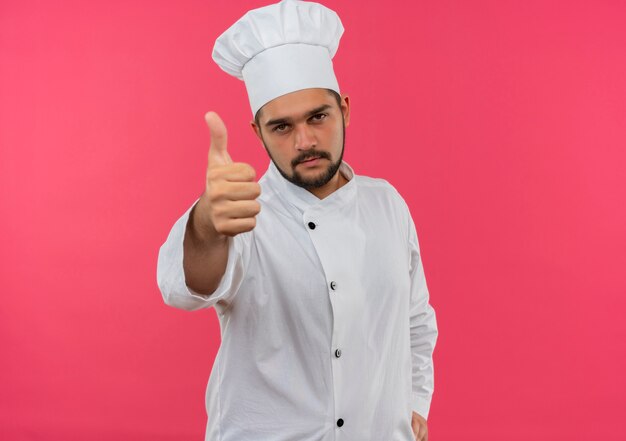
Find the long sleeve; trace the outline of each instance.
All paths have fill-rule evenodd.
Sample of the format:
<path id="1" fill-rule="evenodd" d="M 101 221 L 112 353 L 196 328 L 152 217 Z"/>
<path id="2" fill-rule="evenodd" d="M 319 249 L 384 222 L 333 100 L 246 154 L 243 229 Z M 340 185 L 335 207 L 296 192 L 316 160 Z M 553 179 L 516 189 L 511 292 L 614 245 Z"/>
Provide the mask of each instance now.
<path id="1" fill-rule="evenodd" d="M 409 215 L 410 274 L 411 280 L 410 309 L 410 332 L 412 359 L 412 409 L 423 417 L 428 418 L 434 387 L 434 366 L 432 357 L 438 334 L 435 311 L 429 303 L 429 295 L 420 254 L 418 238 L 413 221 Z"/>
<path id="2" fill-rule="evenodd" d="M 228 258 L 227 267 L 219 285 L 213 293 L 207 296 L 196 293 L 186 285 L 183 264 L 183 257 L 184 251 L 183 244 L 186 228 L 190 213 L 197 200 L 176 222 L 172 228 L 165 243 L 160 247 L 157 265 L 157 283 L 162 294 L 164 302 L 168 305 L 181 309 L 191 311 L 213 306 L 219 301 L 227 303 L 231 301 L 240 286 L 245 274 L 245 261 L 249 254 L 248 247 L 250 240 L 250 235 L 245 233 L 229 238 Z"/>

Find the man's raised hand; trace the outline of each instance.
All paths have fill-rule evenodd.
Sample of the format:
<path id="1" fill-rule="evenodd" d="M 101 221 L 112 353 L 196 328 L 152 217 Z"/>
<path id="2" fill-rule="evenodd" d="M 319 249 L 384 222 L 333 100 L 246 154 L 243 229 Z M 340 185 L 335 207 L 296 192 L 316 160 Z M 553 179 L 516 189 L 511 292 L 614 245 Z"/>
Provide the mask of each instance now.
<path id="1" fill-rule="evenodd" d="M 260 195 L 261 189 L 259 184 L 255 181 L 256 173 L 252 166 L 246 163 L 236 163 L 232 161 L 227 149 L 227 133 L 226 128 L 220 117 L 214 112 L 209 112 L 204 116 L 211 134 L 211 143 L 208 154 L 208 163 L 205 190 L 196 207 L 198 223 L 197 227 L 210 237 L 215 235 L 234 236 L 240 233 L 252 230 L 256 225 L 256 216 L 260 211 L 260 203 L 256 200 Z"/>

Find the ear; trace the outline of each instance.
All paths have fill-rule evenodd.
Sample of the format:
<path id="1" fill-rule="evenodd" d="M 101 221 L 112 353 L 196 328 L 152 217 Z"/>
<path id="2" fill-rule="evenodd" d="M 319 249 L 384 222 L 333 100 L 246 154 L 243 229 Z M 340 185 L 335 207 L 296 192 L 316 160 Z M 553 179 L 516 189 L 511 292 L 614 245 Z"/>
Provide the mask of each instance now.
<path id="1" fill-rule="evenodd" d="M 250 120 L 250 125 L 253 130 L 255 134 L 259 139 L 259 140 L 263 141 L 260 130 L 260 127 L 256 124 L 254 120 L 252 120 L 251 122 Z"/>
<path id="2" fill-rule="evenodd" d="M 341 108 L 344 118 L 346 128 L 349 124 L 350 120 L 350 100 L 348 95 L 342 95 Z"/>

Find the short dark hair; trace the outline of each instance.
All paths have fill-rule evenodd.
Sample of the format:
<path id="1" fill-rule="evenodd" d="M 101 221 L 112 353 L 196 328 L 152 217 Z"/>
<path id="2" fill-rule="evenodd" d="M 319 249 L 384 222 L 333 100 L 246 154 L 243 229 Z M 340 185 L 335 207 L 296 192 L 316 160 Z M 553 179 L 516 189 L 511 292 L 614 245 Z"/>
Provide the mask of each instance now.
<path id="1" fill-rule="evenodd" d="M 341 103 L 342 99 L 339 93 L 331 89 L 324 89 L 328 92 L 334 97 L 339 107 L 341 108 Z M 256 124 L 259 128 L 260 130 L 260 124 L 259 122 L 262 109 L 262 106 L 256 113 L 254 119 Z"/>

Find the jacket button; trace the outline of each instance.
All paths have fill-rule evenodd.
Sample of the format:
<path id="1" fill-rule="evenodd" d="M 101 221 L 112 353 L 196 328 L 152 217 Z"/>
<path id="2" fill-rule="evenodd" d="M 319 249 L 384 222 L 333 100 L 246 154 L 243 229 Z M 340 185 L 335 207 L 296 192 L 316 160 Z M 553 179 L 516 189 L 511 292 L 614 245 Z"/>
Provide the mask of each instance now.
<path id="1" fill-rule="evenodd" d="M 337 358 L 341 357 L 342 351 L 340 349 L 336 349 L 335 354 L 336 358 Z"/>
<path id="2" fill-rule="evenodd" d="M 338 427 L 342 427 L 344 423 L 344 420 L 340 418 L 340 419 L 337 420 L 337 425 Z"/>
<path id="3" fill-rule="evenodd" d="M 336 289 L 336 285 L 337 286 L 335 281 L 331 281 L 330 286 L 331 289 L 334 290 Z"/>
<path id="4" fill-rule="evenodd" d="M 315 223 L 311 222 L 310 223 L 309 221 L 308 226 L 311 230 L 315 229 L 316 225 Z"/>

